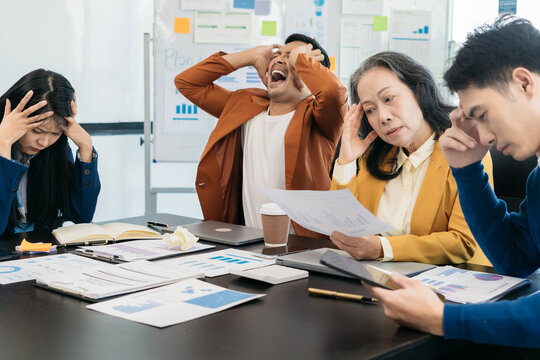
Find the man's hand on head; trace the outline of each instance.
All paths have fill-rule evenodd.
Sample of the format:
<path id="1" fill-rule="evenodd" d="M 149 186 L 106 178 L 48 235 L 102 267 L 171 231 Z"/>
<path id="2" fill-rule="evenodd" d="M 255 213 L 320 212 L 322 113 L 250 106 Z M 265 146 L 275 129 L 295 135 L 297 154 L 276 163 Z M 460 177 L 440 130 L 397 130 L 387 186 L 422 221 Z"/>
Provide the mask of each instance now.
<path id="1" fill-rule="evenodd" d="M 305 44 L 307 45 L 298 46 L 292 50 L 289 56 L 289 63 L 292 68 L 294 68 L 299 54 L 305 54 L 309 58 L 311 58 L 316 61 L 319 62 L 323 60 L 324 56 L 319 49 L 313 49 L 312 44 Z"/>
<path id="2" fill-rule="evenodd" d="M 265 85 L 266 87 L 268 83 L 268 79 L 267 72 L 269 63 L 273 56 L 274 49 L 278 49 L 282 46 L 278 44 L 273 44 L 271 45 L 267 45 L 259 46 L 249 49 L 251 56 L 251 64 L 257 71 L 259 76 Z"/>
<path id="3" fill-rule="evenodd" d="M 492 145 L 486 146 L 481 144 L 477 127 L 474 121 L 467 119 L 461 105 L 449 115 L 452 123 L 451 128 L 447 129 L 444 134 L 440 137 L 439 141 L 445 157 L 450 166 L 454 168 L 462 168 L 474 163 L 482 160 Z"/>

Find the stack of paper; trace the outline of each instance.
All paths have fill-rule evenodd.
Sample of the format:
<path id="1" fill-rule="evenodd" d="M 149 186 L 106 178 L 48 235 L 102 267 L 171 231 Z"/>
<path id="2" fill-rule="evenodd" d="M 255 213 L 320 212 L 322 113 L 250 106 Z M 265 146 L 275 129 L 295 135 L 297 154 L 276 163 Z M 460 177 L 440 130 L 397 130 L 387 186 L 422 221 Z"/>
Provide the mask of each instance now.
<path id="1" fill-rule="evenodd" d="M 37 285 L 53 290 L 66 293 L 90 300 L 97 300 L 117 295 L 129 293 L 167 284 L 193 277 L 202 276 L 203 272 L 197 270 L 185 271 L 175 271 L 169 267 L 162 266 L 156 263 L 149 262 L 145 260 L 139 260 L 134 262 L 115 265 L 107 264 L 99 269 L 75 273 L 62 273 L 58 274 L 52 273 L 42 275 L 36 279 Z"/>

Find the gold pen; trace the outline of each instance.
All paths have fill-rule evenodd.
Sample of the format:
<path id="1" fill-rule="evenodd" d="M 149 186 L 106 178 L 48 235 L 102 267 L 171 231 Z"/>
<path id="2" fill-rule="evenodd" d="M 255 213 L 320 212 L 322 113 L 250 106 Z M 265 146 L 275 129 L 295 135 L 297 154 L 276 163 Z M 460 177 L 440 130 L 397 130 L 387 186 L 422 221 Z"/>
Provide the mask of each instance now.
<path id="1" fill-rule="evenodd" d="M 308 288 L 308 292 L 310 295 L 314 295 L 333 298 L 336 299 L 340 299 L 353 301 L 357 301 L 365 303 L 376 304 L 379 300 L 376 298 L 365 297 L 365 296 L 347 293 L 343 293 L 334 291 L 327 290 L 314 288 Z"/>

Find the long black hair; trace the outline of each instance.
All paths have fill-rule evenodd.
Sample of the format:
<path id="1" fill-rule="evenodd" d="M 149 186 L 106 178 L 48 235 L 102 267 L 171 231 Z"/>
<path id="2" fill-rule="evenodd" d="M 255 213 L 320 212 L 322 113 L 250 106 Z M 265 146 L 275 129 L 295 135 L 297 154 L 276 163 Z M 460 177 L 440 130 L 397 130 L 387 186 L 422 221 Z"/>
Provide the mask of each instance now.
<path id="1" fill-rule="evenodd" d="M 28 223 L 33 223 L 36 229 L 49 229 L 57 227 L 64 221 L 69 210 L 69 203 L 70 197 L 69 190 L 73 180 L 73 163 L 69 161 L 67 137 L 63 133 L 55 143 L 41 151 L 31 159 L 28 171 L 27 192 L 27 215 Z M 72 116 L 70 104 L 74 97 L 74 89 L 66 78 L 60 74 L 42 69 L 37 69 L 25 75 L 0 97 L 0 114 L 3 114 L 6 103 L 6 98 L 10 100 L 12 109 L 16 107 L 29 90 L 33 90 L 34 94 L 25 107 L 25 109 L 43 100 L 47 100 L 47 105 L 36 111 L 30 116 L 53 110 L 54 114 L 48 121 L 53 121 L 62 128 L 68 125 L 65 117 Z M 16 227 L 20 220 L 17 198 L 13 201 L 8 222 L 10 228 Z"/>
<path id="2" fill-rule="evenodd" d="M 351 77 L 350 82 L 350 91 L 352 102 L 358 104 L 360 100 L 357 89 L 359 81 L 365 73 L 374 68 L 380 67 L 388 69 L 395 73 L 402 82 L 413 92 L 421 110 L 424 118 L 436 135 L 436 140 L 451 124 L 449 114 L 454 108 L 445 102 L 433 77 L 429 70 L 407 55 L 390 51 L 386 51 L 375 54 L 364 61 Z M 391 153 L 397 154 L 397 148 L 378 137 L 371 144 L 364 155 L 367 168 L 371 175 L 380 180 L 389 180 L 399 176 L 401 168 L 397 169 L 397 160 L 396 155 L 389 160 L 391 167 L 389 171 L 385 170 L 386 160 Z M 360 137 L 365 138 L 373 129 L 364 114 L 360 128 Z"/>

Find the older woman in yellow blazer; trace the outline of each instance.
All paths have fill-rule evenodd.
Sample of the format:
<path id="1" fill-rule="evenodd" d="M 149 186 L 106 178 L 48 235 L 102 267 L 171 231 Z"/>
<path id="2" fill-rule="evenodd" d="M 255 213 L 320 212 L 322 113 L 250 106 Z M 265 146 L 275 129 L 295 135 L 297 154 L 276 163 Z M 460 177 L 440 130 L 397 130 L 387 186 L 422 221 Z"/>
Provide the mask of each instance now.
<path id="1" fill-rule="evenodd" d="M 439 145 L 438 138 L 450 125 L 449 114 L 451 107 L 445 104 L 429 71 L 410 57 L 394 52 L 382 52 L 367 59 L 351 78 L 351 97 L 354 104 L 346 116 L 341 142 L 340 153 L 334 168 L 331 189 L 349 189 L 364 206 L 381 220 L 393 226 L 394 230 L 387 234 L 359 237 L 350 237 L 336 231 L 330 237 L 334 244 L 358 259 L 379 259 L 385 261 L 415 261 L 437 264 L 460 263 L 467 262 L 489 265 L 488 261 L 476 243 L 466 223 L 459 202 L 457 186 Z M 491 179 L 492 169 L 491 159 L 488 155 L 484 160 L 485 168 Z"/>

